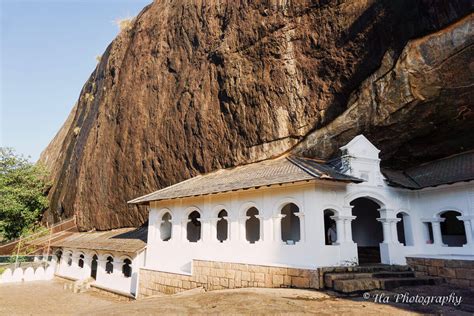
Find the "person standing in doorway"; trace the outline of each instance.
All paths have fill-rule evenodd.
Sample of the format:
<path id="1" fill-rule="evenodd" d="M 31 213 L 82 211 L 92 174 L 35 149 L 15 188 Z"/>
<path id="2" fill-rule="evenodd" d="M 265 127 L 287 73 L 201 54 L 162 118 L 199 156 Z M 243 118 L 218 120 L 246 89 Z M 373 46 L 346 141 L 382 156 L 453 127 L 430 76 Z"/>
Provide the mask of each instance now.
<path id="1" fill-rule="evenodd" d="M 337 232 L 336 225 L 333 221 L 331 224 L 331 225 L 328 230 L 327 235 L 330 246 L 331 245 L 335 244 L 337 240 Z"/>

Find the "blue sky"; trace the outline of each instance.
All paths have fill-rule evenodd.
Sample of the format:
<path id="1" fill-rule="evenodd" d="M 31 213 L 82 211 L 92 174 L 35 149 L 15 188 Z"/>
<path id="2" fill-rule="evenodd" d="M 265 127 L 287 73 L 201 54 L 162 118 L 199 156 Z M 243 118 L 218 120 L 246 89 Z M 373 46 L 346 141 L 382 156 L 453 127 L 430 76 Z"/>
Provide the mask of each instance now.
<path id="1" fill-rule="evenodd" d="M 96 56 L 101 55 L 107 46 L 119 32 L 114 20 L 137 15 L 152 0 L 27 0 L 0 0 L 0 146 L 13 147 L 17 152 L 31 157 L 31 161 L 36 161 L 40 154 L 62 125 L 78 97 L 83 85 L 96 65 Z"/>

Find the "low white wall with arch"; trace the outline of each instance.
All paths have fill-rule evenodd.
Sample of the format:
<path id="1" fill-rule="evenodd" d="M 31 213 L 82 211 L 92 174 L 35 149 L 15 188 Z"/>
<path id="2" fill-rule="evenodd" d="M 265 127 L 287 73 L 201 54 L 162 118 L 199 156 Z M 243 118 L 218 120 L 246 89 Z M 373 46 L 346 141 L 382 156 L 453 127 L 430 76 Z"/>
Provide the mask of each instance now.
<path id="1" fill-rule="evenodd" d="M 46 270 L 41 266 L 34 268 L 33 266 L 23 267 L 18 267 L 13 270 L 8 268 L 4 271 L 0 277 L 0 283 L 15 283 L 24 282 L 37 281 L 50 280 L 54 278 L 54 272 L 56 268 L 56 261 L 51 261 L 47 262 L 47 266 Z"/>

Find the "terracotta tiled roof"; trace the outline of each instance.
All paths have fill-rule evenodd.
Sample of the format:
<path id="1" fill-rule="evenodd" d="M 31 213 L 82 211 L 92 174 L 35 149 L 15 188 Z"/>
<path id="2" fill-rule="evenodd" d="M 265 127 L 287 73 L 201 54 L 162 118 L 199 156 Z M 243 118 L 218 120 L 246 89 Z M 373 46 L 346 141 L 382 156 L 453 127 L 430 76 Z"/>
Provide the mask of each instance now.
<path id="1" fill-rule="evenodd" d="M 154 201 L 187 197 L 211 194 L 280 184 L 316 180 L 325 180 L 351 182 L 362 182 L 363 180 L 343 174 L 319 161 L 298 157 L 292 156 L 259 162 L 228 169 L 219 170 L 208 174 L 197 176 L 187 180 L 152 193 L 135 199 L 128 203 L 142 204 Z"/>
<path id="2" fill-rule="evenodd" d="M 382 170 L 390 185 L 414 189 L 419 189 L 446 184 L 450 184 L 458 182 L 474 180 L 474 150 L 473 150 L 420 165 L 403 171 Z"/>
<path id="3" fill-rule="evenodd" d="M 148 225 L 144 224 L 141 228 L 124 228 L 107 231 L 97 232 L 91 232 L 73 233 L 68 237 L 59 241 L 52 243 L 51 247 L 62 247 L 78 249 L 85 249 L 109 251 L 114 251 L 126 253 L 135 253 L 140 251 L 146 247 L 147 229 Z"/>

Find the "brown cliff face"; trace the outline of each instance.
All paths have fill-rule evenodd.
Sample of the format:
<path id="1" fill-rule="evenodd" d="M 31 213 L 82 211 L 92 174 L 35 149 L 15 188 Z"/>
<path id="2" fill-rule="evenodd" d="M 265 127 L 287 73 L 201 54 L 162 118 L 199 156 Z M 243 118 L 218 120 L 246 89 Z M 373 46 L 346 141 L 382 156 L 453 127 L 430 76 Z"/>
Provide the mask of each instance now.
<path id="1" fill-rule="evenodd" d="M 252 3 L 230 1 L 218 4 L 191 4 L 184 1 L 158 1 L 147 7 L 135 19 L 131 28 L 122 32 L 107 49 L 97 67 L 84 87 L 77 105 L 61 130 L 40 158 L 51 168 L 54 184 L 50 194 L 51 208 L 46 215 L 47 220 L 56 220 L 77 214 L 82 229 L 103 229 L 136 225 L 144 221 L 147 215 L 145 211 L 126 204 L 127 200 L 204 172 L 272 157 L 289 150 L 325 158 L 332 156 L 338 147 L 353 135 L 363 132 L 386 152 L 385 158 L 394 164 L 405 164 L 408 159 L 446 155 L 474 145 L 466 134 L 472 126 L 470 87 L 472 83 L 472 32 L 469 1 L 316 1 L 298 4 L 287 1 Z"/>

